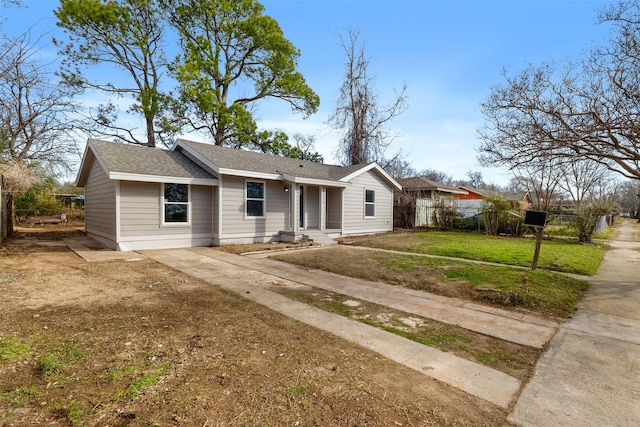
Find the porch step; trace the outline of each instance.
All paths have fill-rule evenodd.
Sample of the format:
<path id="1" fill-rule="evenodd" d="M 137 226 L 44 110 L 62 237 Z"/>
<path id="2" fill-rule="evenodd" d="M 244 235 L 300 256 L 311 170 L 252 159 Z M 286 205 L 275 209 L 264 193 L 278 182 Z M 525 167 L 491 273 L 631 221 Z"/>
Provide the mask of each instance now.
<path id="1" fill-rule="evenodd" d="M 328 235 L 319 231 L 313 230 L 305 230 L 303 233 L 304 236 L 318 244 L 325 246 L 337 244 L 337 241 L 332 238 Z"/>

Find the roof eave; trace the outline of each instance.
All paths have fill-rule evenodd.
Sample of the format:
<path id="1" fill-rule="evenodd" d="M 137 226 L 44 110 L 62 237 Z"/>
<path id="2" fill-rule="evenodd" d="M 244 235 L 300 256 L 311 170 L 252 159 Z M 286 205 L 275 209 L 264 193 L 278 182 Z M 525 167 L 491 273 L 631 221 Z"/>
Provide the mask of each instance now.
<path id="1" fill-rule="evenodd" d="M 360 175 L 373 169 L 381 175 L 387 181 L 394 187 L 398 190 L 402 190 L 402 186 L 395 180 L 375 162 L 373 162 L 365 166 L 340 179 L 339 181 L 344 182 L 348 182 Z"/>
<path id="2" fill-rule="evenodd" d="M 142 174 L 138 174 L 122 172 L 108 172 L 109 179 L 115 180 L 126 181 L 151 182 L 160 183 L 165 183 L 188 184 L 210 186 L 218 186 L 218 180 L 214 178 L 181 177 L 171 176 L 166 176 Z"/>
<path id="3" fill-rule="evenodd" d="M 298 184 L 316 185 L 323 186 L 339 187 L 343 188 L 347 187 L 350 183 L 328 180 L 311 178 L 299 177 L 283 173 L 282 172 L 281 177 L 286 181 Z"/>

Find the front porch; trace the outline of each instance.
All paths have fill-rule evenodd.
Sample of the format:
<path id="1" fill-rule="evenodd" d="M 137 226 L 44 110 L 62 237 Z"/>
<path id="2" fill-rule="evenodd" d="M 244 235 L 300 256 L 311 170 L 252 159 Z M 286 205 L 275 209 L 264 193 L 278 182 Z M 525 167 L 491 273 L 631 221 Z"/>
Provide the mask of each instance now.
<path id="1" fill-rule="evenodd" d="M 290 192 L 289 215 L 289 229 L 281 230 L 279 234 L 280 242 L 290 242 L 300 240 L 311 240 L 328 243 L 333 241 L 333 239 L 342 235 L 343 205 L 343 187 L 335 187 L 295 183 L 290 183 L 285 191 Z"/>

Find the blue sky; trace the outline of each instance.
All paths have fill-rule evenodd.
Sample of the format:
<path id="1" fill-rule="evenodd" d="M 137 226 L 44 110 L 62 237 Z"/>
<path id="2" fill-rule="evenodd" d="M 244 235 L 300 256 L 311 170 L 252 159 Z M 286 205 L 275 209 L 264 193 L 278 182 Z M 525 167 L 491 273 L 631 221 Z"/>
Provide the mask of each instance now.
<path id="1" fill-rule="evenodd" d="M 468 170 L 481 171 L 487 182 L 505 184 L 510 177 L 507 171 L 480 167 L 475 149 L 479 143 L 477 130 L 484 123 L 478 106 L 488 95 L 491 86 L 502 82 L 502 68 L 514 75 L 527 64 L 558 61 L 578 55 L 590 45 L 605 43 L 610 29 L 596 22 L 596 10 L 611 3 L 603 0 L 493 0 L 394 0 L 262 0 L 265 12 L 279 22 L 287 38 L 302 51 L 298 67 L 311 87 L 322 98 L 319 112 L 307 119 L 290 114 L 287 105 L 280 102 L 264 102 L 258 105 L 258 116 L 263 127 L 284 130 L 289 134 L 299 133 L 316 136 L 316 149 L 323 154 L 327 163 L 335 163 L 334 154 L 340 136 L 325 124 L 335 105 L 344 72 L 344 54 L 339 45 L 338 34 L 344 34 L 347 28 L 358 28 L 371 61 L 369 71 L 375 75 L 375 88 L 382 104 L 390 102 L 396 89 L 407 83 L 408 110 L 389 124 L 391 131 L 398 135 L 388 153 L 402 149 L 415 169 L 436 169 L 451 175 L 455 180 L 464 178 Z M 28 8 L 3 10 L 6 18 L 1 31 L 6 34 L 18 34 L 33 25 L 36 32 L 56 31 L 52 10 L 59 4 L 55 0 L 22 0 Z M 43 42 L 44 49 L 54 49 Z"/>

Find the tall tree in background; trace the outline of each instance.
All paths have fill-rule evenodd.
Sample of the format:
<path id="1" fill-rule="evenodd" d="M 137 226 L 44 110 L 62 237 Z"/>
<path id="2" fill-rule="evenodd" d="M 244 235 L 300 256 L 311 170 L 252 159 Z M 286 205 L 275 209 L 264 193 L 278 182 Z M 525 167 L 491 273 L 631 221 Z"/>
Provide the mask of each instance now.
<path id="1" fill-rule="evenodd" d="M 337 154 L 343 165 L 349 165 L 367 163 L 374 161 L 383 161 L 385 152 L 393 140 L 394 136 L 386 127 L 391 120 L 406 110 L 405 84 L 400 92 L 395 93 L 395 98 L 391 104 L 386 106 L 380 105 L 377 95 L 374 90 L 373 76 L 369 74 L 370 59 L 366 56 L 365 45 L 359 41 L 360 34 L 358 30 L 349 29 L 347 33 L 347 39 L 340 37 L 340 44 L 346 56 L 346 68 L 343 82 L 335 110 L 328 120 L 328 124 L 334 128 L 343 132 Z M 397 159 L 399 155 L 394 155 L 391 160 Z"/>
<path id="2" fill-rule="evenodd" d="M 553 158 L 543 158 L 531 163 L 521 165 L 511 170 L 518 183 L 518 188 L 529 193 L 532 199 L 534 208 L 548 212 L 558 208 L 562 198 L 560 183 L 564 176 L 565 172 L 565 164 Z"/>
<path id="3" fill-rule="evenodd" d="M 598 199 L 606 195 L 602 190 L 609 187 L 608 183 L 612 183 L 611 172 L 603 166 L 589 161 L 582 160 L 576 160 L 565 165 L 563 175 L 559 182 L 560 187 L 571 199 L 575 206 L 579 206 L 583 201 L 588 201 Z"/>
<path id="4" fill-rule="evenodd" d="M 78 93 L 74 88 L 56 84 L 56 78 L 48 63 L 43 63 L 39 57 L 38 41 L 33 42 L 27 33 L 15 39 L 6 39 L 2 42 L 0 60 L 0 163 L 13 161 L 24 164 L 37 164 L 47 168 L 64 168 L 69 166 L 69 154 L 79 154 L 75 141 L 77 135 L 73 132 L 78 123 L 75 117 L 78 110 L 77 103 L 72 99 Z"/>
<path id="5" fill-rule="evenodd" d="M 173 71 L 179 83 L 180 101 L 175 112 L 185 125 L 196 131 L 204 131 L 210 134 L 216 145 L 225 145 L 240 148 L 247 147 L 267 152 L 273 151 L 271 145 L 286 142 L 281 132 L 258 131 L 252 109 L 256 102 L 266 98 L 280 99 L 288 103 L 293 111 L 308 116 L 316 111 L 319 105 L 319 98 L 306 83 L 303 77 L 296 69 L 300 52 L 284 35 L 278 23 L 272 18 L 263 14 L 264 7 L 255 0 L 165 0 L 166 9 L 171 11 L 171 24 L 177 29 L 182 52 L 173 63 Z"/>
<path id="6" fill-rule="evenodd" d="M 426 178 L 436 182 L 442 183 L 446 185 L 451 185 L 453 182 L 453 178 L 449 175 L 443 172 L 433 169 L 424 169 L 418 173 L 418 176 Z"/>
<path id="7" fill-rule="evenodd" d="M 111 96 L 130 98 L 133 102 L 130 111 L 144 117 L 145 132 L 142 138 L 133 129 L 120 126 L 116 122 L 118 107 L 112 102 L 100 106 L 94 118 L 94 129 L 107 136 L 112 136 L 127 142 L 155 147 L 158 134 L 167 129 L 156 129 L 156 123 L 167 99 L 160 91 L 160 83 L 167 65 L 162 47 L 166 20 L 156 0 L 61 0 L 59 8 L 54 11 L 59 24 L 69 35 L 69 42 L 53 40 L 65 56 L 66 69 L 63 75 L 67 83 L 72 86 L 100 90 Z M 111 74 L 103 79 L 89 78 L 81 71 L 80 66 L 94 66 L 104 64 L 112 65 L 130 77 L 128 85 L 119 84 Z"/>
<path id="8" fill-rule="evenodd" d="M 467 180 L 468 184 L 472 187 L 478 189 L 485 187 L 485 183 L 482 174 L 483 173 L 479 171 L 475 171 L 469 170 L 466 172 Z"/>
<path id="9" fill-rule="evenodd" d="M 33 43 L 28 32 L 15 39 L 4 39 L 0 48 L 0 119 L 0 175 L 2 175 L 1 190 L 6 195 L 7 223 L 0 228 L 5 229 L 7 236 L 11 238 L 13 221 L 13 193 L 25 190 L 34 179 L 35 171 L 52 171 L 58 169 L 70 169 L 70 155 L 79 154 L 75 143 L 76 137 L 75 133 L 77 105 L 72 98 L 76 93 L 73 88 L 56 84 L 56 79 L 47 62 L 43 63 L 39 57 L 38 40 Z"/>
<path id="10" fill-rule="evenodd" d="M 634 0 L 620 2 L 601 11 L 599 15 L 600 22 L 613 24 L 614 31 L 608 45 L 591 51 L 587 56 L 564 66 L 545 64 L 538 66 L 531 65 L 515 76 L 504 75 L 506 82 L 492 88 L 489 97 L 481 106 L 487 124 L 480 132 L 483 142 L 479 150 L 481 162 L 486 165 L 500 165 L 515 167 L 533 161 L 541 156 L 563 159 L 587 159 L 629 178 L 640 179 L 640 51 L 640 2 Z"/>

